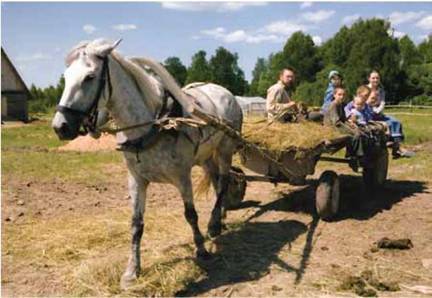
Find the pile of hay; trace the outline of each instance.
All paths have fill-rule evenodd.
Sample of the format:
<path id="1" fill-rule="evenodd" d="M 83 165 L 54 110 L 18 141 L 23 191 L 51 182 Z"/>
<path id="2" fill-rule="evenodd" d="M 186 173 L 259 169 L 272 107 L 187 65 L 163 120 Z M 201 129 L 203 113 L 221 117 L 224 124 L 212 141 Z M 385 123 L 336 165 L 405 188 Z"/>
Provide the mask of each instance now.
<path id="1" fill-rule="evenodd" d="M 116 149 L 117 146 L 116 137 L 113 135 L 103 133 L 97 140 L 88 135 L 84 136 L 80 136 L 73 140 L 69 142 L 65 145 L 58 148 L 58 150 L 63 151 L 78 151 L 82 152 L 103 151 L 111 151 Z"/>
<path id="2" fill-rule="evenodd" d="M 331 140 L 344 136 L 339 131 L 331 127 L 323 126 L 322 124 L 308 121 L 303 121 L 296 123 L 284 123 L 274 122 L 270 124 L 265 120 L 249 120 L 244 123 L 242 131 L 245 139 L 261 147 L 273 152 L 277 152 L 289 150 L 296 150 L 301 151 L 313 149 L 322 143 Z"/>

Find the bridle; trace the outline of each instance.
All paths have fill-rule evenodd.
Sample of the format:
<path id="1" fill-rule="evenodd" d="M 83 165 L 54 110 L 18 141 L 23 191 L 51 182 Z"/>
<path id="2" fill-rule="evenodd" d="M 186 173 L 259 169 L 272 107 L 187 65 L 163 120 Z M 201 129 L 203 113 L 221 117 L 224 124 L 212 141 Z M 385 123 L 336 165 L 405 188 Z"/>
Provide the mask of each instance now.
<path id="1" fill-rule="evenodd" d="M 80 135 L 85 135 L 89 132 L 95 132 L 97 123 L 98 115 L 98 105 L 104 89 L 107 83 L 108 85 L 108 94 L 107 99 L 109 100 L 112 94 L 112 86 L 110 76 L 108 61 L 109 61 L 108 56 L 103 58 L 103 64 L 100 77 L 99 76 L 98 88 L 95 96 L 90 107 L 85 111 L 61 105 L 57 105 L 56 111 L 76 117 L 81 120 L 84 119 L 80 125 L 78 133 Z"/>

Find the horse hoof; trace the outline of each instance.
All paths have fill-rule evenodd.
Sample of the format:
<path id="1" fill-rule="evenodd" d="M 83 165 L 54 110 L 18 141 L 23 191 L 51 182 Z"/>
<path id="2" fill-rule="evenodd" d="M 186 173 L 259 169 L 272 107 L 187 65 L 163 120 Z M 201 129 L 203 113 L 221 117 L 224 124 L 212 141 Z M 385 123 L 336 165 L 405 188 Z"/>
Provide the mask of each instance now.
<path id="1" fill-rule="evenodd" d="M 134 274 L 126 274 L 126 273 L 122 275 L 120 282 L 120 287 L 122 290 L 126 290 L 132 286 L 136 281 L 137 280 L 137 276 Z"/>
<path id="2" fill-rule="evenodd" d="M 201 260 L 207 261 L 212 259 L 212 255 L 205 250 L 203 251 L 197 251 L 197 258 Z"/>

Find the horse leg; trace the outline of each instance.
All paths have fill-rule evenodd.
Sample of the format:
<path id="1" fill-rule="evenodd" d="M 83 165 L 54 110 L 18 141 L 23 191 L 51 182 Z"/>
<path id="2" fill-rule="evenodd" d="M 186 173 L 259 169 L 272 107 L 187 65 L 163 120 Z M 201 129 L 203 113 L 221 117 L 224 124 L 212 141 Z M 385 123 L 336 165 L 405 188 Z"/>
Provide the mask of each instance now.
<path id="1" fill-rule="evenodd" d="M 191 227 L 193 232 L 194 241 L 197 251 L 197 258 L 201 258 L 206 259 L 210 258 L 210 255 L 207 251 L 204 246 L 204 238 L 199 228 L 198 223 L 198 216 L 194 206 L 193 198 L 191 176 L 190 178 L 190 171 L 187 175 L 183 175 L 179 180 L 177 186 L 181 194 L 183 200 L 185 211 L 185 217 L 187 221 Z"/>
<path id="2" fill-rule="evenodd" d="M 134 177 L 133 175 L 129 173 L 128 181 L 129 187 L 129 192 L 131 199 L 133 211 L 131 226 L 132 237 L 131 250 L 131 255 L 130 255 L 127 267 L 121 279 L 121 287 L 126 288 L 139 276 L 141 268 L 140 261 L 140 244 L 144 228 L 144 218 L 145 206 L 146 192 L 149 182 L 145 180 Z"/>
<path id="3" fill-rule="evenodd" d="M 224 213 L 224 199 L 226 195 L 228 189 L 229 179 L 229 174 L 231 166 L 232 159 L 232 155 L 228 154 L 225 155 L 219 154 L 217 160 L 218 164 L 210 167 L 210 171 L 214 187 L 216 185 L 215 189 L 216 193 L 216 200 L 211 216 L 208 226 L 208 233 L 211 237 L 215 237 L 221 234 L 222 228 L 222 216 Z"/>

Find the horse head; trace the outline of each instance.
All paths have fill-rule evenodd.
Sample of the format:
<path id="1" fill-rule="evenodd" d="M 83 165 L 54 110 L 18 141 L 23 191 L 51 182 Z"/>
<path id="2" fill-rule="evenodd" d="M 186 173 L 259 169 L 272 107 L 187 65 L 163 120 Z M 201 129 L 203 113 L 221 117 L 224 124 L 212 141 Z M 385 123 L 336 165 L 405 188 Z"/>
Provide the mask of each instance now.
<path id="1" fill-rule="evenodd" d="M 65 85 L 61 98 L 57 107 L 57 111 L 52 121 L 52 127 L 60 139 L 65 140 L 70 140 L 75 138 L 80 134 L 85 134 L 89 132 L 94 134 L 97 127 L 107 120 L 107 112 L 105 108 L 106 104 L 109 99 L 110 87 L 110 83 L 108 63 L 108 56 L 119 43 L 121 40 L 112 43 L 99 39 L 91 42 L 83 42 L 73 48 L 66 58 L 66 69 L 64 73 Z M 84 130 L 80 130 L 82 126 Z"/>

